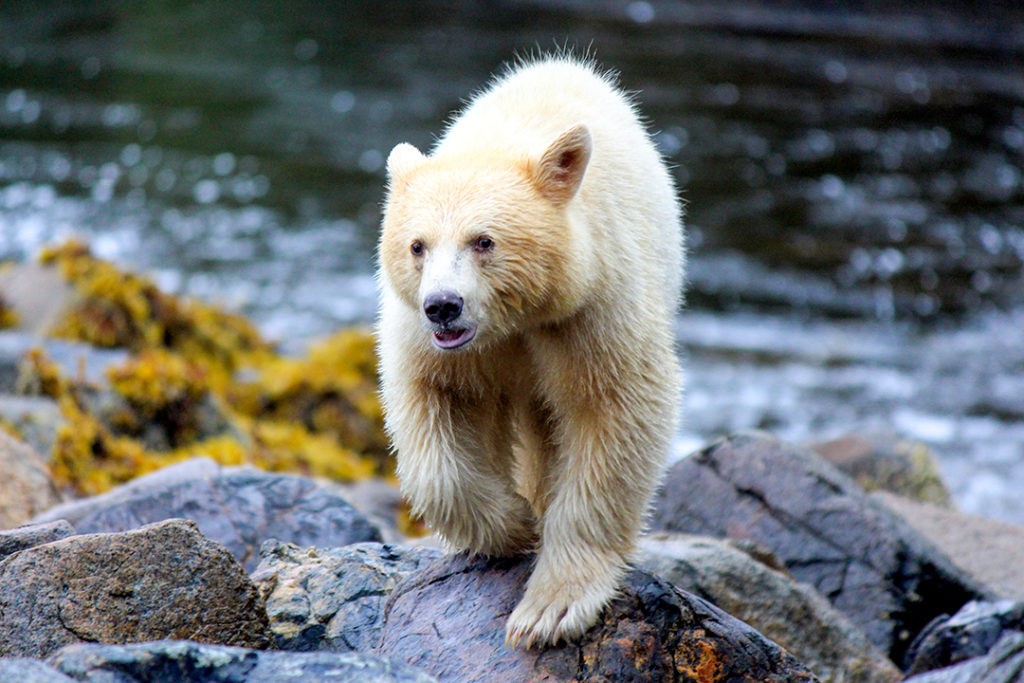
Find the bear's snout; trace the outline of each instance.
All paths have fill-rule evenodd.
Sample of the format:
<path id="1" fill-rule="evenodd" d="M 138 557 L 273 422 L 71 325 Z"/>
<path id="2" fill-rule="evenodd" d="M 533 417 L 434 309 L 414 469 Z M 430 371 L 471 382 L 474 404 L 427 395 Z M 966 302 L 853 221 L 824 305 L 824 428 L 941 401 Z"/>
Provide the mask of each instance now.
<path id="1" fill-rule="evenodd" d="M 464 303 L 463 298 L 454 292 L 444 290 L 428 294 L 424 301 L 423 308 L 425 314 L 430 321 L 439 325 L 446 326 L 458 319 L 462 313 Z"/>

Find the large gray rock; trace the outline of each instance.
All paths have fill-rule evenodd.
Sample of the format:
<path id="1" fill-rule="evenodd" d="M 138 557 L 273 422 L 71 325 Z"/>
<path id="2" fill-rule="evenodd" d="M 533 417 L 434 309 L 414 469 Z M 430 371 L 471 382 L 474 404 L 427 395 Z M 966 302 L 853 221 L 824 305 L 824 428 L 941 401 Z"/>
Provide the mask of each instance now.
<path id="1" fill-rule="evenodd" d="M 795 683 L 818 680 L 806 668 L 769 639 L 699 598 L 678 591 L 660 579 L 639 569 L 627 572 L 620 595 L 579 642 L 539 650 L 507 649 L 504 645 L 506 619 L 519 600 L 532 567 L 532 558 L 471 558 L 461 555 L 441 560 L 407 577 L 393 591 L 386 607 L 381 653 L 402 659 L 446 681 L 603 681 L 654 680 Z"/>
<path id="2" fill-rule="evenodd" d="M 849 618 L 894 662 L 900 662 L 911 641 L 934 617 L 955 612 L 968 600 L 990 598 L 990 592 L 956 567 L 938 549 L 888 509 L 870 499 L 853 481 L 809 450 L 795 447 L 763 434 L 751 433 L 725 438 L 671 466 L 654 506 L 653 529 L 750 540 L 767 547 L 778 557 L 797 580 L 811 585 Z"/>
<path id="3" fill-rule="evenodd" d="M 199 641 L 261 648 L 267 644 L 267 618 L 257 591 L 242 568 L 223 547 L 203 537 L 193 523 L 183 520 L 170 520 L 132 531 L 113 534 L 79 535 L 22 550 L 0 561 L 0 656 L 44 657 L 65 645 L 77 642 L 127 643 L 166 638 L 185 638 Z"/>
<path id="4" fill-rule="evenodd" d="M 19 551 L 72 536 L 76 533 L 73 527 L 65 520 L 56 520 L 58 521 L 26 525 L 0 532 L 0 559 Z"/>
<path id="5" fill-rule="evenodd" d="M 108 645 L 84 644 L 65 647 L 50 658 L 48 662 L 77 682 L 96 683 L 283 683 L 290 681 L 305 683 L 430 683 L 437 680 L 404 663 L 364 653 L 305 653 L 262 651 L 181 641 L 159 641 L 128 645 Z"/>
<path id="6" fill-rule="evenodd" d="M 641 539 L 639 566 L 671 583 L 679 589 L 693 593 L 748 624 L 789 651 L 806 665 L 824 682 L 845 683 L 894 683 L 902 679 L 902 674 L 886 657 L 868 642 L 864 634 L 814 590 L 763 564 L 725 542 L 705 537 L 657 533 Z"/>
<path id="7" fill-rule="evenodd" d="M 1024 601 L 1024 527 L 906 499 L 889 493 L 879 492 L 871 496 L 897 513 L 915 529 L 945 553 L 955 565 L 989 587 L 999 596 Z"/>
<path id="8" fill-rule="evenodd" d="M 904 683 L 1020 683 L 1024 678 L 1024 633 L 1012 632 L 1004 635 L 985 656 L 968 660 L 959 664 L 906 678 Z"/>
<path id="9" fill-rule="evenodd" d="M 193 520 L 207 537 L 224 545 L 249 572 L 258 564 L 260 544 L 272 538 L 302 546 L 340 546 L 361 542 L 381 540 L 379 531 L 330 487 L 305 477 L 264 472 L 250 467 L 222 467 L 210 459 L 198 458 L 172 466 L 135 480 L 102 495 L 56 507 L 35 521 L 66 519 L 81 533 L 123 531 L 167 518 L 184 518 Z"/>
<path id="10" fill-rule="evenodd" d="M 378 646 L 382 629 L 385 601 L 399 580 L 428 563 L 441 557 L 441 551 L 431 548 L 405 548 L 375 543 L 362 543 L 334 549 L 300 548 L 294 545 L 269 540 L 261 550 L 262 559 L 252 578 L 264 599 L 276 647 L 283 650 L 371 651 Z"/>
<path id="11" fill-rule="evenodd" d="M 26 522 L 36 515 L 58 503 L 60 499 L 46 464 L 42 458 L 27 444 L 18 440 L 0 428 L 0 509 L 0 529 L 8 529 Z"/>
<path id="12" fill-rule="evenodd" d="M 68 677 L 56 669 L 36 659 L 24 658 L 0 658 L 0 681 L 14 683 L 73 683 L 74 679 Z"/>

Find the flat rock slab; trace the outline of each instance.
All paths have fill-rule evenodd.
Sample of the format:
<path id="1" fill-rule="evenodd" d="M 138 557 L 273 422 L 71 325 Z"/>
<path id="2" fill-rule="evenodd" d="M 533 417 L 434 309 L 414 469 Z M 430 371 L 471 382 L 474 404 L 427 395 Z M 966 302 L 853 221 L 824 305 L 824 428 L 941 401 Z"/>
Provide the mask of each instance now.
<path id="1" fill-rule="evenodd" d="M 896 683 L 904 678 L 900 670 L 867 641 L 866 636 L 824 598 L 811 588 L 761 563 L 722 540 L 660 532 L 641 538 L 638 565 L 669 582 L 680 590 L 695 594 L 743 621 L 785 648 L 811 669 L 825 683 Z"/>
<path id="2" fill-rule="evenodd" d="M 89 683 L 146 683 L 158 682 L 193 683 L 285 683 L 292 681 L 303 683 L 435 683 L 436 679 L 404 663 L 368 654 L 354 653 L 304 653 L 261 651 L 180 641 L 158 641 L 131 645 L 110 645 L 84 644 L 65 647 L 50 658 L 49 663 L 72 679 Z"/>
<path id="3" fill-rule="evenodd" d="M 343 546 L 351 543 L 381 541 L 377 528 L 331 488 L 306 477 L 265 472 L 249 467 L 223 467 L 208 458 L 197 458 L 160 470 L 101 495 L 54 508 L 35 521 L 66 519 L 81 533 L 124 531 L 168 518 L 192 519 L 206 537 L 223 544 L 250 573 L 259 562 L 259 548 L 263 542 L 272 538 L 302 546 Z"/>
<path id="4" fill-rule="evenodd" d="M 12 528 L 30 520 L 34 516 L 53 506 L 60 500 L 44 459 L 29 445 L 15 438 L 0 427 L 0 512 L 0 529 Z"/>
<path id="5" fill-rule="evenodd" d="M 363 543 L 332 549 L 305 548 L 269 540 L 261 550 L 262 559 L 252 578 L 264 599 L 276 648 L 284 650 L 303 651 L 371 651 L 379 645 L 383 623 L 384 605 L 390 592 L 402 578 L 442 556 L 441 550 L 426 547 L 406 548 L 376 543 Z"/>
<path id="6" fill-rule="evenodd" d="M 79 535 L 22 550 L 0 561 L 0 656 L 44 657 L 65 645 L 78 642 L 127 643 L 166 638 L 175 638 L 260 648 L 268 643 L 266 614 L 256 589 L 240 566 L 223 547 L 203 537 L 193 523 L 183 520 L 170 520 L 124 533 Z"/>
<path id="7" fill-rule="evenodd" d="M 507 649 L 504 645 L 505 621 L 521 597 L 533 564 L 531 558 L 470 558 L 460 555 L 438 561 L 409 576 L 394 589 L 386 607 L 383 639 L 378 652 L 404 660 L 446 681 L 641 681 L 656 680 L 713 682 L 717 681 L 799 683 L 818 679 L 784 650 L 753 629 L 697 597 L 680 592 L 658 578 L 641 570 L 628 571 L 621 595 L 578 643 L 538 650 Z"/>
<path id="8" fill-rule="evenodd" d="M 75 535 L 76 531 L 66 520 L 58 520 L 58 521 L 20 526 L 6 531 L 0 531 L 0 559 L 19 551 L 39 545 L 55 541 Z"/>
<path id="9" fill-rule="evenodd" d="M 756 432 L 726 438 L 672 465 L 654 504 L 653 529 L 749 540 L 769 548 L 797 580 L 811 585 L 856 624 L 893 662 L 901 662 L 912 639 L 937 616 L 954 613 L 969 600 L 989 598 L 990 592 L 952 564 L 945 555 L 890 510 L 870 499 L 853 481 L 812 452 Z"/>

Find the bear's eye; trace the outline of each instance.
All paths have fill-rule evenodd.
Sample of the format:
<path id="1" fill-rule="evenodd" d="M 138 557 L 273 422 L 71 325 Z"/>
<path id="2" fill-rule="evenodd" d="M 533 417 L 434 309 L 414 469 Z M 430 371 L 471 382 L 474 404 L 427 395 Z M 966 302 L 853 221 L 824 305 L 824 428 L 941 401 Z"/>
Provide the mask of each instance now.
<path id="1" fill-rule="evenodd" d="M 476 238 L 473 242 L 472 245 L 475 251 L 482 253 L 492 251 L 494 247 L 494 240 L 485 235 Z"/>
<path id="2" fill-rule="evenodd" d="M 422 242 L 416 239 L 410 246 L 410 250 L 413 255 L 418 256 L 422 255 L 424 250 L 424 246 Z"/>

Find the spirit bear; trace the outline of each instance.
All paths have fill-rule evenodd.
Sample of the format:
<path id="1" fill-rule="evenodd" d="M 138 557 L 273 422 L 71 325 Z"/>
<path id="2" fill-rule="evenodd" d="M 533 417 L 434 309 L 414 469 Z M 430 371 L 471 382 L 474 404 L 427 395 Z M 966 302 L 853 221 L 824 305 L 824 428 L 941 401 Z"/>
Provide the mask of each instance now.
<path id="1" fill-rule="evenodd" d="M 672 180 L 628 96 L 590 64 L 564 55 L 519 64 L 476 96 L 453 121 L 428 157 L 409 144 L 398 144 L 387 159 L 388 191 L 379 250 L 382 298 L 378 332 L 385 422 L 397 454 L 397 475 L 410 505 L 453 549 L 499 556 L 538 552 L 523 598 L 507 620 L 506 639 L 511 646 L 552 644 L 578 636 L 593 625 L 616 591 L 633 548 L 675 429 L 681 387 L 671 323 L 680 300 L 684 261 L 681 209 Z"/>

